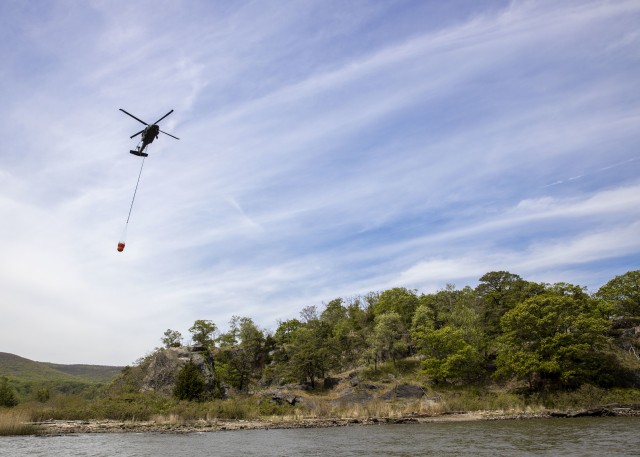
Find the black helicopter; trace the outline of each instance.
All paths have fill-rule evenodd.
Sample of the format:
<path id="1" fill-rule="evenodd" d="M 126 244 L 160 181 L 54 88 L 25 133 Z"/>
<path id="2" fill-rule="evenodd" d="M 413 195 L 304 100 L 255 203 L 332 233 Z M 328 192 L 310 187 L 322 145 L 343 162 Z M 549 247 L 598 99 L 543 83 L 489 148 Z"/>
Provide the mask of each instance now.
<path id="1" fill-rule="evenodd" d="M 145 125 L 147 126 L 142 130 L 131 136 L 130 138 L 133 138 L 142 133 L 141 142 L 135 150 L 130 150 L 130 153 L 142 157 L 146 157 L 149 155 L 144 152 L 145 148 L 155 140 L 153 139 L 157 139 L 160 132 L 178 140 L 179 138 L 161 130 L 157 124 L 173 112 L 173 109 L 152 124 L 148 124 L 135 116 L 120 108 L 121 111 Z"/>

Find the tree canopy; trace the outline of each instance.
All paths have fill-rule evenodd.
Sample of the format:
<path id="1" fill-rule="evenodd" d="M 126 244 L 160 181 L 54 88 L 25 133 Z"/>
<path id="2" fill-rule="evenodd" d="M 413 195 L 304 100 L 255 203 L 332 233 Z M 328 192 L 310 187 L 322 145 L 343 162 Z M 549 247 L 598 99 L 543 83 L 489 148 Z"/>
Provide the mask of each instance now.
<path id="1" fill-rule="evenodd" d="M 639 360 L 639 342 L 631 326 L 638 325 L 639 281 L 640 271 L 632 271 L 611 280 L 592 295 L 578 285 L 562 283 L 548 284 L 531 282 L 504 270 L 484 274 L 475 288 L 467 286 L 459 290 L 451 283 L 441 290 L 426 294 L 411 289 L 397 288 L 344 299 L 336 297 L 321 307 L 310 305 L 302 308 L 299 319 L 282 320 L 274 333 L 258 328 L 250 317 L 233 316 L 227 331 L 216 337 L 217 328 L 211 320 L 197 320 L 189 330 L 195 343 L 214 355 L 216 376 L 227 386 L 244 391 L 255 385 L 297 383 L 313 386 L 327 375 L 363 366 L 371 366 L 376 371 L 384 362 L 393 365 L 408 356 L 419 365 L 419 372 L 428 382 L 452 384 L 484 382 L 490 380 L 519 382 L 532 390 L 573 389 L 586 383 L 605 386 L 622 385 L 623 381 L 638 378 L 628 370 L 640 369 L 640 362 L 633 365 L 634 356 Z M 179 332 L 167 330 L 163 341 L 168 348 L 180 342 Z M 197 373 L 185 369 L 184 377 L 191 376 L 198 383 Z M 624 318 L 626 327 L 616 333 L 611 328 L 621 328 Z"/>

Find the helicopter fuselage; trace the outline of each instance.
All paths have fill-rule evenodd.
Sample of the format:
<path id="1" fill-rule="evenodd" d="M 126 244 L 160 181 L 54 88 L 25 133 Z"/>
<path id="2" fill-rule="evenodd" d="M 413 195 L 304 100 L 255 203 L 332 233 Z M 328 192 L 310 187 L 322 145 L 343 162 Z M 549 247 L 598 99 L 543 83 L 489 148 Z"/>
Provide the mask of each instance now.
<path id="1" fill-rule="evenodd" d="M 160 130 L 158 124 L 154 124 L 146 127 L 143 132 L 142 137 L 143 147 L 153 142 L 158 137 Z"/>

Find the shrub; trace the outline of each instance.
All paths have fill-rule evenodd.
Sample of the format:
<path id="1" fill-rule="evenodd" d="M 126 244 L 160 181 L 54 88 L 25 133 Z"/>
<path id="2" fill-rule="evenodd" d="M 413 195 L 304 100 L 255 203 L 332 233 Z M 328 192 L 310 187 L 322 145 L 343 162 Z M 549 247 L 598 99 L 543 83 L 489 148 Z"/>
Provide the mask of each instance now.
<path id="1" fill-rule="evenodd" d="M 9 385 L 7 377 L 0 377 L 0 406 L 8 407 L 12 407 L 17 406 L 18 402 L 14 393 L 13 389 Z"/>
<path id="2" fill-rule="evenodd" d="M 174 393 L 175 397 L 181 400 L 186 400 L 190 401 L 195 400 L 202 400 L 205 392 L 206 386 L 205 378 L 200 369 L 192 360 L 189 360 L 187 364 L 178 372 Z"/>

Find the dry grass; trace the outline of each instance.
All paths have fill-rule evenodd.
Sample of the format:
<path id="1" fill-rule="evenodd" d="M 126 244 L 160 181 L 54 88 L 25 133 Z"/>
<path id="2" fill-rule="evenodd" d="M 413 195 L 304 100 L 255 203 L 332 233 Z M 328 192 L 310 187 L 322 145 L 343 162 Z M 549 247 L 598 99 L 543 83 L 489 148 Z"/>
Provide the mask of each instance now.
<path id="1" fill-rule="evenodd" d="M 296 420 L 300 418 L 326 418 L 349 419 L 390 418 L 398 418 L 417 415 L 426 416 L 434 416 L 439 415 L 446 411 L 445 404 L 426 399 L 420 400 L 396 401 L 387 401 L 375 399 L 369 401 L 349 404 L 337 404 L 328 400 L 317 398 L 305 399 L 305 404 L 304 408 L 299 415 L 292 416 L 292 420 Z"/>
<path id="2" fill-rule="evenodd" d="M 162 415 L 158 414 L 159 415 L 153 415 L 150 420 L 154 423 L 160 425 L 182 425 L 186 422 L 184 418 L 179 415 L 175 414 Z"/>
<path id="3" fill-rule="evenodd" d="M 0 436 L 31 435 L 39 434 L 40 428 L 30 422 L 30 418 L 28 413 L 20 411 L 0 408 Z"/>

